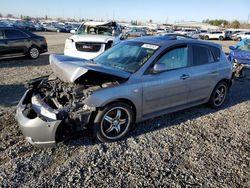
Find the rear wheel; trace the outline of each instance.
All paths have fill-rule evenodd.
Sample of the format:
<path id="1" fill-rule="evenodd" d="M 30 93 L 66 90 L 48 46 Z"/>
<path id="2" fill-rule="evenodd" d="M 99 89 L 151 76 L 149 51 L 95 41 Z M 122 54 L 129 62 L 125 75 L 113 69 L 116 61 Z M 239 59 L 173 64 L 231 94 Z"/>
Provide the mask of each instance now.
<path id="1" fill-rule="evenodd" d="M 237 41 L 241 41 L 242 40 L 240 36 L 239 38 L 238 36 Z"/>
<path id="2" fill-rule="evenodd" d="M 102 142 L 110 142 L 119 140 L 125 137 L 131 129 L 132 126 L 134 122 L 134 114 L 132 109 L 128 104 L 119 102 L 107 106 L 101 111 L 98 112 L 95 118 L 94 123 L 93 131 L 94 135 L 95 136 Z"/>
<path id="3" fill-rule="evenodd" d="M 205 40 L 209 40 L 209 36 L 205 36 L 204 38 Z"/>
<path id="4" fill-rule="evenodd" d="M 31 59 L 37 59 L 40 55 L 39 49 L 38 48 L 33 46 L 33 48 L 32 46 L 29 50 L 29 53 L 28 54 Z"/>
<path id="5" fill-rule="evenodd" d="M 221 41 L 225 39 L 224 38 L 223 36 L 219 36 L 219 40 Z"/>
<path id="6" fill-rule="evenodd" d="M 209 103 L 211 107 L 216 109 L 217 108 L 221 107 L 225 101 L 226 97 L 227 97 L 228 89 L 228 84 L 225 82 L 221 82 L 217 84 L 212 93 L 210 98 Z"/>

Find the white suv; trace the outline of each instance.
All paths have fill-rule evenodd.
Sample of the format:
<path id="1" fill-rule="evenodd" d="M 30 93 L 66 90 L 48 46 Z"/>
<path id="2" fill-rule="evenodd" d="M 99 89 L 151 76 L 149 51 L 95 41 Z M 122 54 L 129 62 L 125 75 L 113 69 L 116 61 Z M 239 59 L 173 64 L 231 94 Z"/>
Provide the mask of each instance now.
<path id="1" fill-rule="evenodd" d="M 90 21 L 92 22 L 86 22 L 81 25 L 78 29 L 77 31 L 72 30 L 71 33 L 75 35 L 73 35 L 67 39 L 66 38 L 65 44 L 64 55 L 86 59 L 92 59 L 94 58 L 109 48 L 114 44 L 118 43 L 122 37 L 122 31 L 120 26 L 115 22 L 96 22 Z"/>
<path id="2" fill-rule="evenodd" d="M 200 36 L 201 39 L 210 40 L 208 39 L 213 39 L 224 40 L 225 36 L 225 32 L 221 31 L 213 31 L 205 33 L 204 33 L 201 35 Z"/>

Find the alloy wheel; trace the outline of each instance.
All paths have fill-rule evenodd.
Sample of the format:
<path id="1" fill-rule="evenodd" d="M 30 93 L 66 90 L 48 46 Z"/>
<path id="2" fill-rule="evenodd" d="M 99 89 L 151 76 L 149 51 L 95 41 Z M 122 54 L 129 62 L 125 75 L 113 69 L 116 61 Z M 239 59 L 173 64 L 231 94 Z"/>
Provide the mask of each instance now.
<path id="1" fill-rule="evenodd" d="M 39 55 L 39 50 L 36 48 L 31 48 L 30 53 L 31 58 L 36 59 Z"/>
<path id="2" fill-rule="evenodd" d="M 220 86 L 220 88 L 219 86 L 215 92 L 214 99 L 214 103 L 216 106 L 220 106 L 224 101 L 226 97 L 227 92 L 227 88 L 223 85 Z"/>
<path id="3" fill-rule="evenodd" d="M 127 131 L 131 122 L 131 119 L 130 114 L 127 109 L 126 109 L 122 107 L 114 107 L 104 114 L 104 115 L 101 122 L 101 131 L 103 135 L 107 138 L 112 140 L 121 138 Z"/>

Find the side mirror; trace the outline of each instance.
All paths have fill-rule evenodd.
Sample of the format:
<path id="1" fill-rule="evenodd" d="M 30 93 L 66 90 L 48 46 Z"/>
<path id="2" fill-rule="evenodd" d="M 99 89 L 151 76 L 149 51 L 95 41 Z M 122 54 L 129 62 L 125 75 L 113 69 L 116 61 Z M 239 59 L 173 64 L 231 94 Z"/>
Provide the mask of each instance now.
<path id="1" fill-rule="evenodd" d="M 75 34 L 77 32 L 74 30 L 70 30 L 71 35 L 72 34 Z"/>
<path id="2" fill-rule="evenodd" d="M 236 48 L 233 46 L 229 46 L 230 51 L 231 50 L 235 50 Z"/>
<path id="3" fill-rule="evenodd" d="M 153 68 L 153 73 L 159 73 L 167 70 L 165 64 L 161 63 L 156 63 Z"/>

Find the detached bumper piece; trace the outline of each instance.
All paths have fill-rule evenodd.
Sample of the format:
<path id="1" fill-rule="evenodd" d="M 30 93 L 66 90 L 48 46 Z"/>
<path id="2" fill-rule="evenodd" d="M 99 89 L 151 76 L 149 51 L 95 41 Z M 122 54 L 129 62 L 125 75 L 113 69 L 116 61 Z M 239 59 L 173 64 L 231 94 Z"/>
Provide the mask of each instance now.
<path id="1" fill-rule="evenodd" d="M 20 128 L 27 141 L 33 145 L 41 146 L 46 147 L 50 147 L 55 146 L 56 142 L 55 139 L 55 135 L 57 128 L 61 122 L 61 120 L 53 120 L 49 118 L 43 117 L 39 117 L 33 109 L 31 105 L 32 90 L 27 90 L 18 105 L 17 107 L 16 116 Z"/>
<path id="2" fill-rule="evenodd" d="M 64 119 L 60 119 L 60 112 L 50 107 L 45 103 L 44 103 L 39 95 L 33 95 L 33 89 L 27 90 L 17 106 L 16 115 L 16 119 L 23 134 L 26 140 L 33 145 L 40 147 L 52 147 L 56 146 L 56 134 L 59 127 L 64 124 Z M 88 124 L 87 119 L 88 120 L 90 116 L 90 112 L 85 114 L 86 120 L 85 124 Z M 65 127 L 60 127 L 63 128 Z"/>

